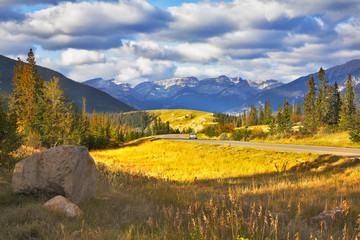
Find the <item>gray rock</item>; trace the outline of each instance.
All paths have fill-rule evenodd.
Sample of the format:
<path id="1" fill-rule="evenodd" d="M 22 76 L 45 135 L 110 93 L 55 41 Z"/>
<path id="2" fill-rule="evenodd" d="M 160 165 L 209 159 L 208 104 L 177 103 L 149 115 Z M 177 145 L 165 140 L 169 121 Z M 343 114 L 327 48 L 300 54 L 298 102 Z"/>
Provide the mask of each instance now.
<path id="1" fill-rule="evenodd" d="M 76 205 L 64 197 L 60 195 L 59 195 L 55 197 L 46 202 L 43 206 L 47 209 L 51 211 L 63 213 L 68 217 L 74 218 L 75 217 L 79 217 L 83 215 L 83 211 Z"/>
<path id="2" fill-rule="evenodd" d="M 319 223 L 323 222 L 326 224 L 334 224 L 343 222 L 346 214 L 346 209 L 339 207 L 338 207 L 331 210 L 329 210 L 322 212 L 318 215 L 312 218 L 311 219 L 311 223 Z"/>
<path id="3" fill-rule="evenodd" d="M 35 194 L 43 192 L 59 195 L 63 195 L 71 201 L 77 203 L 95 196 L 96 178 L 96 166 L 86 147 L 68 145 L 52 148 L 32 155 L 16 164 L 12 179 L 12 190 L 14 193 Z"/>

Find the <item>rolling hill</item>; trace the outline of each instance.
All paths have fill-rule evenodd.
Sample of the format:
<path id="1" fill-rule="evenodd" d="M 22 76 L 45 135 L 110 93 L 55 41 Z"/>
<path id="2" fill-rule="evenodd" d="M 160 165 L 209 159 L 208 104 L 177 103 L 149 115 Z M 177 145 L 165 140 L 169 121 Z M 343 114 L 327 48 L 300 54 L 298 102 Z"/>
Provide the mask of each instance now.
<path id="1" fill-rule="evenodd" d="M 74 101 L 81 106 L 82 102 L 82 97 L 85 96 L 87 101 L 86 108 L 88 112 L 96 111 L 113 112 L 125 112 L 134 110 L 134 108 L 116 99 L 108 94 L 101 91 L 93 87 L 86 85 L 80 83 L 72 80 L 66 77 L 60 73 L 50 69 L 39 66 L 37 66 L 37 71 L 44 81 L 48 81 L 54 77 L 58 77 L 61 87 L 66 90 L 66 94 L 70 96 L 70 101 Z M 7 57 L 0 55 L 0 70 L 1 74 L 0 79 L 0 88 L 3 93 L 10 94 L 12 91 L 12 85 L 11 85 L 14 67 L 16 65 L 16 61 Z"/>

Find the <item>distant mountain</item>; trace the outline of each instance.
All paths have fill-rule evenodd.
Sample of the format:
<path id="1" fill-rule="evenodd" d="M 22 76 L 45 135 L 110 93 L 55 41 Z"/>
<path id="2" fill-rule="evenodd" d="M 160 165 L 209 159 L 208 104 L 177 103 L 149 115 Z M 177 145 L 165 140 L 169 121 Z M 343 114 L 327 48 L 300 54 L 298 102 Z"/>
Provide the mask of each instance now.
<path id="1" fill-rule="evenodd" d="M 278 105 L 283 103 L 284 99 L 288 99 L 290 103 L 296 103 L 299 99 L 302 103 L 304 97 L 308 90 L 307 81 L 309 80 L 311 73 L 286 84 L 260 92 L 259 94 L 254 97 L 250 99 L 245 103 L 235 108 L 230 111 L 237 112 L 247 106 L 247 105 L 264 103 L 266 101 L 270 101 L 273 109 L 276 110 Z M 357 93 L 360 94 L 360 85 L 358 84 L 360 79 L 360 59 L 356 59 L 348 62 L 342 65 L 339 65 L 325 70 L 325 76 L 332 85 L 336 82 L 338 83 L 340 89 L 344 91 L 346 79 L 349 73 L 357 84 Z M 314 80 L 317 81 L 318 73 L 313 73 Z"/>
<path id="2" fill-rule="evenodd" d="M 62 88 L 66 90 L 66 94 L 70 96 L 70 100 L 77 102 L 81 107 L 82 103 L 82 97 L 85 96 L 87 101 L 86 108 L 88 112 L 92 112 L 95 108 L 96 111 L 113 112 L 122 112 L 130 111 L 134 110 L 134 108 L 116 99 L 108 94 L 93 87 L 86 85 L 80 83 L 67 78 L 63 75 L 58 72 L 52 70 L 44 67 L 36 66 L 38 74 L 41 76 L 44 81 L 48 81 L 55 76 L 59 78 L 59 82 Z M 0 55 L 0 70 L 1 74 L 0 79 L 0 90 L 8 94 L 12 93 L 12 85 L 11 85 L 14 67 L 16 65 L 16 61 L 7 57 Z"/>
<path id="3" fill-rule="evenodd" d="M 240 78 L 231 78 L 223 75 L 216 78 L 210 78 L 199 80 L 195 77 L 175 78 L 151 82 L 144 82 L 137 85 L 132 89 L 129 84 L 123 83 L 117 83 L 114 79 L 104 80 L 100 78 L 89 80 L 83 83 L 97 88 L 108 93 L 114 97 L 128 104 L 140 109 L 173 109 L 180 108 L 214 112 L 213 111 L 223 112 L 245 103 L 248 99 L 253 97 L 263 90 L 282 85 L 282 83 L 276 80 L 254 81 L 249 82 Z"/>

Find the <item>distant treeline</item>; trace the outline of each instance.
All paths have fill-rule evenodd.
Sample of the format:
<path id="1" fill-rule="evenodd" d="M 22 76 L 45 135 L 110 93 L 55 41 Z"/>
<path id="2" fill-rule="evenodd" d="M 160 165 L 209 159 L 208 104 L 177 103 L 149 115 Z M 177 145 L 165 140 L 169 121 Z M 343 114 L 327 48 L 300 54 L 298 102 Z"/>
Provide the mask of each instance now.
<path id="1" fill-rule="evenodd" d="M 59 80 L 55 77 L 48 82 L 44 82 L 37 73 L 35 66 L 36 63 L 33 51 L 30 48 L 26 64 L 19 58 L 14 69 L 13 84 L 13 92 L 8 99 L 4 94 L 0 95 L 0 166 L 3 162 L 3 159 L 9 158 L 9 153 L 15 150 L 23 144 L 37 148 L 47 148 L 59 145 L 69 144 L 86 146 L 90 149 L 99 149 L 116 147 L 125 142 L 133 140 L 141 137 L 159 134 L 176 133 L 179 132 L 171 128 L 169 122 L 163 122 L 158 118 L 144 111 L 140 111 L 125 113 L 102 113 L 94 112 L 90 114 L 86 113 L 86 98 L 83 98 L 83 102 L 81 108 L 74 102 L 69 102 L 69 97 L 65 95 L 59 84 Z"/>
<path id="2" fill-rule="evenodd" d="M 214 121 L 219 123 L 216 125 L 212 125 L 205 128 L 203 132 L 209 136 L 218 136 L 224 133 L 232 134 L 232 138 L 238 140 L 246 140 L 252 137 L 263 137 L 276 134 L 284 135 L 301 134 L 305 135 L 314 133 L 321 129 L 325 129 L 329 131 L 349 131 L 350 139 L 354 142 L 360 142 L 360 109 L 356 107 L 355 95 L 356 97 L 355 85 L 349 73 L 345 85 L 345 94 L 341 94 L 337 82 L 331 85 L 325 76 L 325 71 L 320 67 L 316 83 L 312 75 L 311 75 L 308 81 L 308 91 L 304 99 L 303 103 L 289 104 L 288 100 L 284 100 L 284 103 L 279 105 L 276 113 L 272 112 L 270 101 L 267 101 L 257 109 L 255 105 L 251 105 L 249 109 L 243 111 L 236 116 L 220 113 L 214 113 Z M 269 131 L 266 132 L 259 128 L 254 131 L 246 128 L 258 125 L 268 125 Z M 296 133 L 294 133 L 293 126 L 298 124 L 300 127 Z M 233 130 L 240 127 L 245 127 L 245 129 Z"/>

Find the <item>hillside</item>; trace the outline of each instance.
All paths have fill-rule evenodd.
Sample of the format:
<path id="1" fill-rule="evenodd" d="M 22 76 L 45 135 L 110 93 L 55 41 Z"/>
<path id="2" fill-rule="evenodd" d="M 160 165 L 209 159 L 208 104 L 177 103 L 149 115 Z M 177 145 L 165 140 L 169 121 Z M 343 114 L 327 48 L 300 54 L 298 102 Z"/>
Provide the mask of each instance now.
<path id="1" fill-rule="evenodd" d="M 213 120 L 214 120 L 213 114 L 208 112 L 198 111 L 194 110 L 176 109 L 164 109 L 160 110 L 148 110 L 149 113 L 161 118 L 162 122 L 169 121 L 171 128 L 182 130 L 190 127 L 196 131 L 198 131 L 211 124 L 214 124 Z"/>
<path id="2" fill-rule="evenodd" d="M 97 89 L 80 83 L 72 80 L 66 77 L 60 73 L 44 67 L 37 66 L 38 73 L 44 81 L 48 81 L 55 76 L 59 78 L 59 82 L 62 88 L 66 90 L 66 94 L 70 96 L 70 101 L 74 101 L 81 106 L 82 102 L 82 97 L 85 96 L 87 101 L 87 105 L 86 108 L 88 112 L 92 112 L 95 108 L 96 111 L 113 112 L 121 112 L 131 111 L 135 109 L 107 94 Z M 0 55 L 0 70 L 1 74 L 0 81 L 0 89 L 9 95 L 12 91 L 12 87 L 11 83 L 13 74 L 14 66 L 16 65 L 16 61 L 7 57 Z"/>

